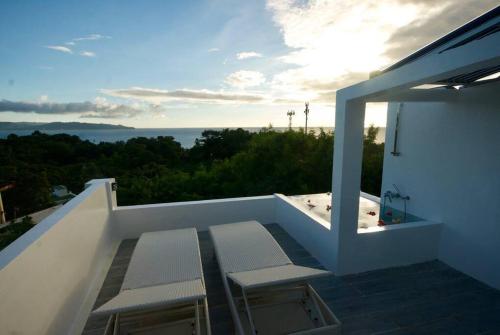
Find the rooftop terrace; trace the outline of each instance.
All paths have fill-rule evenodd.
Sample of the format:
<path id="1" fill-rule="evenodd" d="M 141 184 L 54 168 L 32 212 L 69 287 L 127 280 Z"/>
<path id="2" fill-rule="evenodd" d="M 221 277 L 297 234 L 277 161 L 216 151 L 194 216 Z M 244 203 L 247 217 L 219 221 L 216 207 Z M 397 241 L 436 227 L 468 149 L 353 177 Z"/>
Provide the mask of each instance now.
<path id="1" fill-rule="evenodd" d="M 367 272 L 359 274 L 326 278 L 314 281 L 313 286 L 327 303 L 343 324 L 343 334 L 489 334 L 500 334 L 500 292 L 489 287 L 460 272 L 453 269 L 438 261 L 432 261 L 414 265 Z M 203 269 L 206 282 L 213 334 L 232 334 L 232 322 L 218 266 L 213 256 L 213 245 L 207 231 L 198 232 L 202 257 Z M 122 241 L 115 255 L 94 306 L 100 306 L 118 293 L 136 243 L 138 239 L 127 239 Z M 265 225 L 295 264 L 312 267 L 323 268 L 319 262 L 278 224 Z M 85 326 L 83 335 L 99 335 L 103 333 L 108 317 L 90 317 Z"/>
<path id="2" fill-rule="evenodd" d="M 343 324 L 343 334 L 444 334 L 500 334 L 500 292 L 436 260 L 440 223 L 418 222 L 388 226 L 383 230 L 370 233 L 358 233 L 354 230 L 351 239 L 340 241 L 336 235 L 338 226 L 311 214 L 309 210 L 297 207 L 290 198 L 279 194 L 266 196 L 131 206 L 117 206 L 113 179 L 90 181 L 84 191 L 2 251 L 0 259 L 0 322 L 4 333 L 43 334 L 102 334 L 107 318 L 89 318 L 90 312 L 116 295 L 119 291 L 137 240 L 141 233 L 194 227 L 198 231 L 213 334 L 229 334 L 233 326 L 208 230 L 210 226 L 241 221 L 256 220 L 265 225 L 295 264 L 332 270 L 337 276 L 311 282 L 313 286 Z M 335 272 L 339 241 L 350 272 Z M 26 322 L 26 315 L 30 315 L 30 322 Z"/>

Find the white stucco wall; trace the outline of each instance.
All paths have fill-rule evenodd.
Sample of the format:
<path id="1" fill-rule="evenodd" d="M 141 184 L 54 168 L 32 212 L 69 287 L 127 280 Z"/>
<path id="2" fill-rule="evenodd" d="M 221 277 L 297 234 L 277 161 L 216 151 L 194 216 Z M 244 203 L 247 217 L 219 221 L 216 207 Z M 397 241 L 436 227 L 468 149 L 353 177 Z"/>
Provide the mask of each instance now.
<path id="1" fill-rule="evenodd" d="M 324 266 L 330 270 L 334 270 L 335 261 L 334 254 L 336 250 L 336 246 L 334 242 L 334 236 L 331 230 L 330 222 L 301 208 L 291 199 L 281 194 L 276 194 L 276 222 L 291 236 L 296 240 L 313 256 Z"/>
<path id="2" fill-rule="evenodd" d="M 63 207 L 41 222 L 9 246 L 0 252 L 0 334 L 71 334 L 80 332 L 97 294 L 96 288 L 100 287 L 119 241 L 113 237 L 112 230 L 111 210 L 115 199 L 108 181 L 97 180 L 88 184 L 87 188 Z"/>
<path id="3" fill-rule="evenodd" d="M 452 103 L 404 103 L 400 116 L 399 149 L 401 156 L 395 157 L 390 154 L 392 148 L 397 104 L 393 103 L 389 105 L 382 193 L 388 189 L 393 190 L 392 186 L 393 182 L 400 188 L 402 193 L 411 197 L 408 203 L 408 211 L 423 218 L 442 223 L 438 254 L 438 258 L 459 270 L 500 289 L 500 108 L 498 95 L 484 90 L 484 94 L 477 95 L 470 99 L 462 98 Z M 396 201 L 391 205 L 398 207 L 403 203 Z"/>
<path id="4" fill-rule="evenodd" d="M 294 238 L 328 269 L 339 275 L 349 274 L 428 261 L 436 259 L 438 255 L 438 244 L 441 224 L 433 222 L 419 222 L 397 225 L 390 225 L 383 227 L 372 227 L 372 229 L 358 229 L 357 233 L 343 236 L 344 250 L 338 254 L 338 246 L 335 240 L 335 228 L 331 229 L 330 222 L 299 206 L 291 199 L 280 194 L 276 194 L 276 221 Z M 379 198 L 362 193 L 364 197 L 369 197 L 375 201 L 379 201 Z M 335 266 L 340 263 L 341 267 Z"/>
<path id="5" fill-rule="evenodd" d="M 338 274 L 348 274 L 424 262 L 434 260 L 438 257 L 438 245 L 441 228 L 441 224 L 435 222 L 424 221 L 395 225 L 389 225 L 384 227 L 379 231 L 373 231 L 369 232 L 358 230 L 358 235 L 345 237 L 345 247 L 341 255 L 342 267 L 342 271 Z"/>
<path id="6" fill-rule="evenodd" d="M 200 231 L 207 230 L 209 226 L 220 224 L 243 221 L 256 220 L 264 224 L 271 223 L 275 221 L 275 196 L 264 196 L 201 201 L 197 201 L 131 206 L 119 206 L 114 212 L 115 219 L 118 223 L 118 233 L 123 239 L 128 238 L 137 238 L 144 232 L 195 227 Z"/>

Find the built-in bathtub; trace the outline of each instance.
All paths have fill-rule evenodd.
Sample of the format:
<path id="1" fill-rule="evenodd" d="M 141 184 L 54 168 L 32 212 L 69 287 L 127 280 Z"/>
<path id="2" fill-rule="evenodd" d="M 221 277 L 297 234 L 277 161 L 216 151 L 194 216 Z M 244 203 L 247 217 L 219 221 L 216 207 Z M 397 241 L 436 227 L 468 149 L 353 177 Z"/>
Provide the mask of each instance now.
<path id="1" fill-rule="evenodd" d="M 359 199 L 358 228 L 365 229 L 382 225 L 388 225 L 424 221 L 424 219 L 403 211 L 398 210 L 389 206 L 382 206 L 379 198 L 362 192 Z M 331 215 L 332 195 L 329 191 L 328 193 L 289 196 L 293 203 L 295 205 L 313 216 L 319 217 L 324 220 L 331 222 Z"/>

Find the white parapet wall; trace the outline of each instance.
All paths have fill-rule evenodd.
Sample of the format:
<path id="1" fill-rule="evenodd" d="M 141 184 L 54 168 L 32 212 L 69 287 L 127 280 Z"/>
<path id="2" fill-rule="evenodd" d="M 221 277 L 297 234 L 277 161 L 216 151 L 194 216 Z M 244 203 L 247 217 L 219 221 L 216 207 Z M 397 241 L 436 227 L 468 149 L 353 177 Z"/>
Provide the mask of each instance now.
<path id="1" fill-rule="evenodd" d="M 426 221 L 376 227 L 369 229 L 358 229 L 357 234 L 343 237 L 350 240 L 343 241 L 347 247 L 339 252 L 334 233 L 335 225 L 331 226 L 329 222 L 297 205 L 292 199 L 280 194 L 276 194 L 276 221 L 294 238 L 302 245 L 319 261 L 327 268 L 337 275 L 342 275 L 362 272 L 372 270 L 411 264 L 433 260 L 438 258 L 438 252 L 441 227 L 440 223 Z M 375 201 L 380 201 L 377 197 L 362 193 L 362 197 L 368 197 Z M 337 261 L 341 266 L 336 268 Z"/>
<path id="2" fill-rule="evenodd" d="M 113 179 L 91 181 L 85 190 L 61 208 L 41 222 L 9 246 L 0 252 L 0 334 L 57 334 L 66 335 L 80 332 L 97 294 L 113 256 L 119 241 L 112 232 L 112 209 L 114 205 L 114 195 L 110 185 Z"/>
<path id="3" fill-rule="evenodd" d="M 438 258 L 439 243 L 442 224 L 428 221 L 421 221 L 394 225 L 390 225 L 377 229 L 371 230 L 358 230 L 357 234 L 347 241 L 345 248 L 340 256 L 340 260 L 343 264 L 342 268 L 343 272 L 338 274 L 357 273 L 367 271 L 391 267 L 400 266 L 429 261 L 434 260 Z"/>
<path id="4" fill-rule="evenodd" d="M 291 236 L 296 240 L 324 266 L 329 269 L 333 269 L 334 256 L 336 252 L 336 247 L 333 241 L 333 235 L 330 223 L 319 216 L 313 214 L 301 208 L 289 198 L 281 194 L 275 194 L 276 198 L 276 222 Z"/>
<path id="5" fill-rule="evenodd" d="M 132 206 L 117 207 L 116 194 L 112 186 L 114 179 L 101 179 L 88 182 L 85 190 L 3 250 L 0 253 L 0 334 L 79 334 L 83 328 L 121 239 L 139 237 L 143 232 L 193 227 L 202 232 L 212 225 L 241 221 L 256 220 L 264 224 L 275 222 L 275 196 L 266 196 Z"/>
<path id="6" fill-rule="evenodd" d="M 275 222 L 275 196 L 264 196 L 197 201 L 131 206 L 119 206 L 114 212 L 120 238 L 137 238 L 144 232 L 194 227 L 201 231 L 208 230 L 208 226 L 227 223 L 256 220 L 264 224 Z"/>

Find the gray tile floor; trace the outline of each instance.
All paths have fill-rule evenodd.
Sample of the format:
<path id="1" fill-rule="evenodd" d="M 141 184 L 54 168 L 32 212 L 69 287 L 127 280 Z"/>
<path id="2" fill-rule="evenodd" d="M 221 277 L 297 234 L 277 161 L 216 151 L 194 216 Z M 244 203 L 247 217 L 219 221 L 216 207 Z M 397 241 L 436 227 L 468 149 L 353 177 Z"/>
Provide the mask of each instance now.
<path id="1" fill-rule="evenodd" d="M 414 265 L 367 272 L 355 275 L 325 278 L 313 282 L 314 287 L 342 322 L 344 335 L 379 334 L 389 335 L 440 334 L 480 334 L 487 335 L 500 334 L 500 292 L 489 287 L 453 269 L 438 261 L 434 261 Z M 213 334 L 231 334 L 233 329 L 231 317 L 227 304 L 218 266 L 213 257 L 213 246 L 207 232 L 199 232 L 199 238 L 204 274 L 206 283 Z M 95 304 L 96 308 L 118 294 L 129 261 L 137 240 L 123 240 L 114 259 Z M 295 264 L 321 268 L 319 262 L 277 224 L 265 225 Z M 87 322 L 83 335 L 102 335 L 107 319 L 90 317 Z"/>

